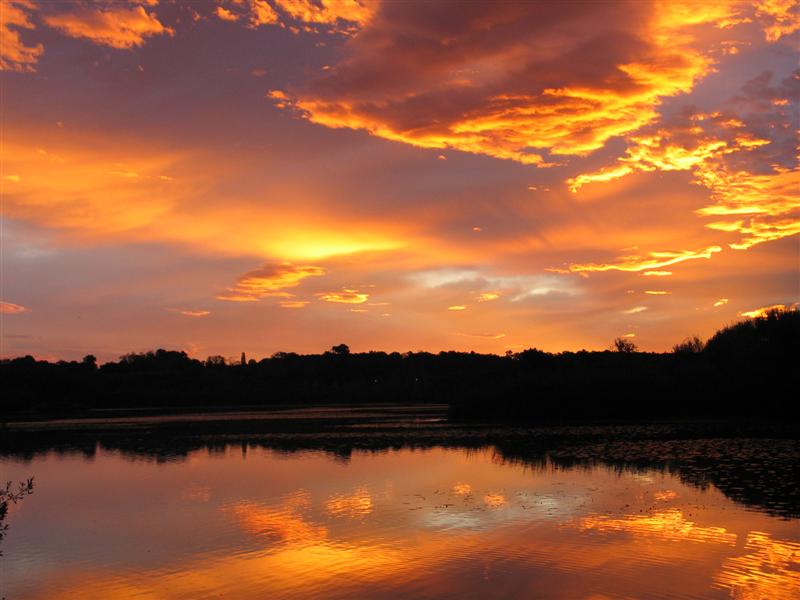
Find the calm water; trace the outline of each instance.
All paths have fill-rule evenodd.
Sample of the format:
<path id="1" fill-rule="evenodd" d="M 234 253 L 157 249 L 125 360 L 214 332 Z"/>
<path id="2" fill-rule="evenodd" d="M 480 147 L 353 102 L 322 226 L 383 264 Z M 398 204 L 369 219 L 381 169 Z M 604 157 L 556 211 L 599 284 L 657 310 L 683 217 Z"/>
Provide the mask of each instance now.
<path id="1" fill-rule="evenodd" d="M 356 451 L 346 460 L 316 450 L 287 454 L 268 449 L 230 446 L 219 452 L 201 448 L 173 461 L 158 461 L 101 450 L 91 457 L 50 452 L 28 461 L 6 458 L 0 464 L 3 480 L 36 477 L 35 493 L 11 508 L 2 559 L 2 594 L 9 600 L 48 599 L 253 599 L 562 598 L 566 599 L 675 598 L 795 599 L 800 597 L 800 528 L 797 520 L 785 520 L 735 504 L 713 486 L 703 490 L 682 484 L 676 477 L 657 471 L 615 470 L 605 466 L 569 469 L 504 462 L 494 451 L 435 448 L 420 450 Z"/>

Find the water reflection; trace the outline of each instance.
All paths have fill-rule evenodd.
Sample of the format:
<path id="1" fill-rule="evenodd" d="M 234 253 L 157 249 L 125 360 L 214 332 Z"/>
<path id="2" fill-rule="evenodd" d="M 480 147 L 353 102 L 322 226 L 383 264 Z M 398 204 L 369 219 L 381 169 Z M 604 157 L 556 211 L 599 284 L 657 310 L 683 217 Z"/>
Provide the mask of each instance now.
<path id="1" fill-rule="evenodd" d="M 286 454 L 252 447 L 244 454 L 238 445 L 188 453 L 182 462 L 129 461 L 116 452 L 99 451 L 91 462 L 75 455 L 45 454 L 31 461 L 3 460 L 3 474 L 12 478 L 29 471 L 36 475 L 39 489 L 15 511 L 5 548 L 3 594 L 14 599 L 52 600 L 57 598 L 96 599 L 311 598 L 555 598 L 720 598 L 785 600 L 800 597 L 800 531 L 796 522 L 744 509 L 711 486 L 703 489 L 683 483 L 676 475 L 654 470 L 633 472 L 600 466 L 571 469 L 547 460 L 537 466 L 499 460 L 496 451 L 437 448 L 352 453 L 348 462 L 314 451 Z"/>
<path id="2" fill-rule="evenodd" d="M 769 533 L 758 531 L 751 531 L 747 536 L 745 548 L 746 554 L 726 559 L 721 569 L 715 576 L 715 582 L 721 587 L 731 589 L 731 596 L 739 600 L 761 600 L 767 598 L 771 600 L 795 600 L 800 597 L 800 543 L 793 541 L 773 539 Z"/>

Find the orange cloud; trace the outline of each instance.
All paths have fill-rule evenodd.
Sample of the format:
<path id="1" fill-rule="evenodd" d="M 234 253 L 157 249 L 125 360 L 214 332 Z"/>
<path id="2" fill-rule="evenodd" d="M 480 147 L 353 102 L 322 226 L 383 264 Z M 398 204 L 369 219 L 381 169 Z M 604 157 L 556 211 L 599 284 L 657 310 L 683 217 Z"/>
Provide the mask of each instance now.
<path id="1" fill-rule="evenodd" d="M 264 0 L 250 0 L 250 5 L 251 11 L 250 22 L 253 27 L 257 27 L 263 25 L 269 25 L 278 23 L 279 19 L 278 15 L 274 9 Z"/>
<path id="2" fill-rule="evenodd" d="M 764 20 L 764 32 L 766 40 L 770 42 L 774 42 L 785 36 L 800 30 L 800 12 L 797 8 L 797 4 L 795 0 L 756 0 L 755 4 L 756 10 L 756 14 Z"/>
<path id="3" fill-rule="evenodd" d="M 215 13 L 217 17 L 225 21 L 234 22 L 238 20 L 239 16 L 235 14 L 221 6 L 217 6 Z"/>
<path id="4" fill-rule="evenodd" d="M 779 304 L 757 308 L 752 310 L 738 313 L 741 316 L 751 318 L 759 318 L 766 317 L 770 311 L 779 310 L 783 311 L 790 310 L 798 310 L 799 303 L 794 303 L 792 304 Z"/>
<path id="5" fill-rule="evenodd" d="M 4 301 L 0 301 L 0 313 L 7 314 L 18 314 L 24 312 L 28 312 L 29 309 L 23 306 L 16 304 Z"/>
<path id="6" fill-rule="evenodd" d="M 715 253 L 721 251 L 720 246 L 712 246 L 696 250 L 685 250 L 678 252 L 665 251 L 661 252 L 651 252 L 646 256 L 637 255 L 620 257 L 616 263 L 597 264 L 593 263 L 581 264 L 571 264 L 566 272 L 574 272 L 580 273 L 589 272 L 618 271 L 635 272 L 644 271 L 651 275 L 655 273 L 652 269 L 673 265 L 681 262 L 703 258 L 708 259 Z M 559 272 L 565 272 L 565 270 L 550 269 Z M 660 271 L 659 275 L 665 273 Z"/>
<path id="7" fill-rule="evenodd" d="M 34 29 L 34 25 L 30 20 L 30 11 L 36 10 L 36 5 L 30 0 L 0 0 L 0 37 L 2 41 L 0 45 L 0 70 L 11 71 L 34 71 L 39 58 L 44 51 L 43 44 L 38 44 L 31 46 L 26 45 L 20 37 L 19 29 Z"/>
<path id="8" fill-rule="evenodd" d="M 707 224 L 709 228 L 727 232 L 739 231 L 743 236 L 739 242 L 729 244 L 732 249 L 747 249 L 757 244 L 790 236 L 800 233 L 800 170 L 779 169 L 769 174 L 754 174 L 746 171 L 730 172 L 725 169 L 701 171 L 697 178 L 711 190 L 715 204 L 699 209 L 697 213 L 703 216 L 729 216 L 740 217 L 733 220 L 717 221 Z"/>
<path id="9" fill-rule="evenodd" d="M 376 6 L 375 2 L 355 0 L 320 0 L 316 2 L 309 0 L 275 0 L 275 5 L 293 19 L 306 23 L 326 25 L 336 25 L 343 21 L 360 26 L 366 24 L 372 16 Z"/>
<path id="10" fill-rule="evenodd" d="M 31 222 L 58 231 L 60 236 L 85 244 L 101 241 L 153 241 L 184 244 L 209 253 L 259 255 L 277 261 L 312 262 L 338 255 L 397 249 L 414 241 L 407 235 L 408 225 L 398 221 L 363 221 L 317 209 L 316 199 L 296 195 L 290 205 L 273 202 L 254 203 L 240 197 L 226 206 L 209 198 L 209 191 L 220 181 L 227 166 L 221 165 L 216 157 L 193 150 L 165 150 L 140 139 L 84 135 L 84 143 L 79 146 L 65 145 L 65 138 L 37 129 L 18 131 L 8 125 L 4 134 L 3 171 L 20 177 L 12 189 L 4 189 L 3 209 L 6 216 Z"/>
<path id="11" fill-rule="evenodd" d="M 497 299 L 501 296 L 501 292 L 482 292 L 477 299 L 478 302 L 485 302 L 492 301 Z"/>
<path id="12" fill-rule="evenodd" d="M 45 16 L 44 20 L 48 25 L 61 31 L 71 37 L 88 39 L 94 43 L 108 46 L 119 49 L 130 49 L 144 44 L 146 38 L 157 35 L 173 35 L 173 30 L 162 25 L 154 13 L 149 13 L 141 6 L 126 8 L 114 5 L 103 8 L 78 7 L 74 11 Z"/>
<path id="13" fill-rule="evenodd" d="M 457 334 L 466 337 L 486 339 L 501 339 L 507 336 L 505 333 L 460 333 Z"/>
<path id="14" fill-rule="evenodd" d="M 179 314 L 190 317 L 202 317 L 207 316 L 212 313 L 207 310 L 176 310 Z"/>
<path id="15" fill-rule="evenodd" d="M 568 186 L 573 192 L 590 183 L 610 181 L 637 172 L 664 171 L 690 171 L 695 183 L 709 190 L 712 203 L 695 211 L 701 217 L 724 217 L 705 225 L 712 230 L 741 234 L 740 241 L 728 244 L 732 249 L 743 250 L 764 242 L 800 234 L 800 173 L 794 153 L 787 149 L 796 145 L 792 112 L 783 108 L 788 102 L 787 97 L 796 97 L 797 73 L 776 85 L 771 84 L 772 72 L 765 72 L 744 85 L 741 94 L 729 102 L 729 108 L 709 114 L 691 111 L 672 118 L 653 132 L 628 136 L 630 145 L 617 165 L 578 175 L 568 180 Z"/>
<path id="16" fill-rule="evenodd" d="M 239 278 L 235 286 L 216 298 L 222 300 L 239 302 L 256 301 L 268 297 L 286 297 L 292 295 L 282 290 L 297 287 L 305 278 L 325 275 L 325 270 L 317 266 L 296 266 L 289 263 L 285 263 L 277 265 L 266 264 L 259 269 L 246 273 Z"/>
<path id="17" fill-rule="evenodd" d="M 319 299 L 324 301 L 333 303 L 356 304 L 361 304 L 367 301 L 369 297 L 368 293 L 363 293 L 353 289 L 344 289 L 338 292 L 329 292 L 316 294 Z"/>
<path id="18" fill-rule="evenodd" d="M 308 301 L 294 300 L 284 300 L 279 302 L 279 306 L 282 308 L 287 308 L 294 309 L 303 308 L 310 303 Z"/>
<path id="19" fill-rule="evenodd" d="M 603 147 L 610 138 L 634 132 L 657 119 L 661 99 L 690 91 L 698 80 L 713 69 L 711 58 L 692 46 L 693 38 L 683 34 L 685 29 L 736 15 L 734 7 L 726 4 L 707 9 L 701 5 L 679 13 L 669 10 L 670 4 L 614 4 L 547 7 L 540 4 L 497 5 L 489 3 L 456 13 L 446 5 L 422 7 L 386 2 L 348 46 L 348 57 L 322 77 L 278 103 L 282 108 L 292 108 L 308 120 L 327 127 L 361 129 L 379 137 L 424 148 L 453 149 L 542 166 L 552 165 L 541 154 L 584 155 Z"/>
<path id="20" fill-rule="evenodd" d="M 447 307 L 447 310 L 452 311 L 462 311 L 467 309 L 467 306 L 463 305 L 453 305 Z"/>
<path id="21" fill-rule="evenodd" d="M 670 295 L 673 293 L 672 292 L 660 290 L 646 290 L 644 293 L 648 295 Z"/>

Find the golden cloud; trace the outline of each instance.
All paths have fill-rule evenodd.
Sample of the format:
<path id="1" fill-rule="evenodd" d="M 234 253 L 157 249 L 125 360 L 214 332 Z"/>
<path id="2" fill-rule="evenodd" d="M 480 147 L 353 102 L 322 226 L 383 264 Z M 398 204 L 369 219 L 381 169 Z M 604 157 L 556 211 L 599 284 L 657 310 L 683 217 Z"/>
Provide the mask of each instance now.
<path id="1" fill-rule="evenodd" d="M 277 7 L 293 19 L 305 23 L 335 26 L 342 21 L 361 26 L 368 22 L 375 10 L 376 3 L 366 0 L 320 0 L 315 2 L 311 0 L 274 0 Z"/>
<path id="2" fill-rule="evenodd" d="M 224 21 L 233 22 L 237 21 L 240 17 L 238 15 L 226 9 L 222 6 L 217 6 L 215 13 L 217 17 Z"/>
<path id="3" fill-rule="evenodd" d="M 278 15 L 274 9 L 264 0 L 250 0 L 250 5 L 251 11 L 250 22 L 251 26 L 256 27 L 263 25 L 269 25 L 278 23 L 279 19 Z"/>
<path id="4" fill-rule="evenodd" d="M 617 165 L 578 175 L 567 181 L 573 193 L 589 183 L 612 181 L 637 172 L 666 171 L 690 171 L 693 175 L 693 182 L 709 190 L 712 203 L 695 211 L 702 217 L 724 217 L 706 225 L 709 229 L 742 235 L 740 241 L 728 244 L 731 248 L 742 250 L 764 242 L 800 234 L 800 173 L 794 153 L 788 149 L 795 146 L 793 112 L 785 110 L 790 98 L 796 98 L 800 75 L 796 73 L 775 86 L 771 85 L 772 72 L 765 72 L 744 85 L 741 94 L 729 102 L 729 109 L 712 113 L 686 112 L 663 123 L 653 132 L 628 136 L 629 146 Z"/>
<path id="5" fill-rule="evenodd" d="M 796 0 L 756 0 L 755 5 L 757 15 L 765 20 L 764 29 L 765 37 L 767 41 L 774 42 L 785 36 L 800 30 L 800 11 L 798 11 Z"/>
<path id="6" fill-rule="evenodd" d="M 368 293 L 363 293 L 353 289 L 344 289 L 337 292 L 328 292 L 315 294 L 319 299 L 324 301 L 333 303 L 356 304 L 361 304 L 367 301 L 369 297 Z"/>
<path id="7" fill-rule="evenodd" d="M 634 132 L 657 120 L 661 99 L 690 91 L 697 81 L 712 70 L 712 59 L 692 45 L 694 40 L 685 29 L 736 16 L 734 5 L 709 6 L 697 3 L 680 11 L 670 9 L 673 3 L 614 4 L 547 7 L 537 3 L 508 5 L 485 4 L 455 13 L 446 5 L 423 6 L 385 2 L 347 47 L 347 57 L 320 79 L 279 99 L 278 106 L 295 110 L 309 121 L 331 128 L 363 129 L 376 136 L 424 148 L 453 149 L 542 166 L 555 164 L 542 158 L 542 150 L 555 155 L 584 155 L 603 147 L 610 138 Z"/>
<path id="8" fill-rule="evenodd" d="M 751 318 L 762 318 L 767 316 L 769 312 L 778 310 L 779 311 L 798 310 L 799 303 L 794 303 L 792 304 L 777 304 L 769 306 L 760 307 L 752 310 L 738 313 L 741 316 Z"/>
<path id="9" fill-rule="evenodd" d="M 636 255 L 619 257 L 616 263 L 603 263 L 571 264 L 566 270 L 560 269 L 549 269 L 555 272 L 567 272 L 580 273 L 609 271 L 614 270 L 618 271 L 635 272 L 646 271 L 645 274 L 654 275 L 658 272 L 652 270 L 690 260 L 703 258 L 708 259 L 715 253 L 723 250 L 718 246 L 712 246 L 695 250 L 651 252 L 647 256 Z M 661 271 L 657 275 L 663 275 L 668 272 Z"/>
<path id="10" fill-rule="evenodd" d="M 26 45 L 20 38 L 19 29 L 35 29 L 30 19 L 29 11 L 35 10 L 36 6 L 31 0 L 0 0 L 0 37 L 3 41 L 0 45 L 0 70 L 11 71 L 33 71 L 40 55 L 45 51 L 42 43 L 31 46 Z"/>
<path id="11" fill-rule="evenodd" d="M 290 206 L 276 202 L 253 203 L 241 198 L 230 198 L 230 204 L 221 203 L 209 193 L 220 180 L 226 167 L 220 165 L 218 158 L 195 150 L 167 151 L 139 139 L 85 135 L 81 146 L 64 145 L 64 138 L 42 129 L 15 130 L 9 125 L 4 133 L 3 171 L 20 179 L 4 189 L 3 210 L 7 217 L 28 221 L 57 232 L 58 236 L 80 244 L 125 240 L 129 242 L 162 242 L 188 245 L 204 252 L 256 255 L 306 265 L 332 256 L 396 249 L 413 242 L 406 224 L 396 221 L 363 221 L 317 209 L 317 199 L 296 195 Z"/>
<path id="12" fill-rule="evenodd" d="M 322 267 L 314 266 L 296 266 L 289 263 L 282 264 L 274 265 L 266 264 L 262 267 L 244 274 L 237 281 L 236 285 L 217 297 L 221 300 L 239 302 L 246 302 L 260 300 L 267 297 L 287 297 L 292 295 L 282 290 L 297 287 L 305 278 L 324 275 L 325 271 Z"/>
<path id="13" fill-rule="evenodd" d="M 142 5 L 129 8 L 113 5 L 101 8 L 80 7 L 73 11 L 44 16 L 45 23 L 71 37 L 88 39 L 94 43 L 108 46 L 119 49 L 130 49 L 144 44 L 145 38 L 157 35 L 173 35 L 174 31 L 162 24 L 154 13 L 148 13 Z"/>
<path id="14" fill-rule="evenodd" d="M 501 293 L 492 291 L 493 292 L 484 292 L 480 293 L 477 299 L 478 302 L 485 302 L 492 301 L 498 299 L 501 295 Z"/>
<path id="15" fill-rule="evenodd" d="M 220 19 L 231 22 L 247 19 L 247 27 L 255 28 L 265 25 L 279 25 L 296 34 L 302 31 L 319 33 L 321 26 L 326 32 L 351 35 L 368 22 L 378 3 L 358 0 L 273 0 L 272 5 L 265 0 L 236 0 L 230 0 L 227 6 L 218 5 L 213 13 Z"/>
<path id="16" fill-rule="evenodd" d="M 699 209 L 697 213 L 703 216 L 724 216 L 745 217 L 724 221 L 717 221 L 707 224 L 708 228 L 728 232 L 737 231 L 744 236 L 739 242 L 729 244 L 732 249 L 747 249 L 757 244 L 800 234 L 800 171 L 778 168 L 775 172 L 762 175 L 744 171 L 730 172 L 726 169 L 700 171 L 697 176 L 699 181 L 712 190 L 712 198 L 715 204 Z"/>

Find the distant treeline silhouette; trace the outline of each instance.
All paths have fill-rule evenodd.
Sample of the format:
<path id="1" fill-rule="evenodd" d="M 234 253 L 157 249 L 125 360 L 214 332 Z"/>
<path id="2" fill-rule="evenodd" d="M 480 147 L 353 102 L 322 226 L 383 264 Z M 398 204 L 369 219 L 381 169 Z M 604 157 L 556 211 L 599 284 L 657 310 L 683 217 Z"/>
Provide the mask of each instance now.
<path id="1" fill-rule="evenodd" d="M 676 345 L 671 353 L 640 353 L 629 340 L 616 339 L 608 351 L 548 353 L 534 348 L 504 356 L 460 352 L 352 353 L 343 343 L 322 354 L 309 355 L 281 352 L 262 360 L 227 362 L 219 355 L 200 362 L 183 352 L 164 350 L 127 355 L 98 367 L 95 357 L 89 355 L 80 362 L 40 362 L 29 356 L 1 361 L 0 366 L 3 394 L 0 411 L 6 419 L 40 415 L 81 415 L 92 409 L 137 408 L 145 409 L 230 408 L 336 402 L 449 403 L 452 416 L 459 418 L 567 419 L 630 419 L 661 417 L 798 417 L 798 358 L 800 354 L 800 311 L 775 309 L 760 317 L 739 322 L 719 331 L 705 343 L 696 336 Z"/>

